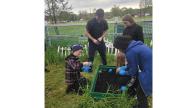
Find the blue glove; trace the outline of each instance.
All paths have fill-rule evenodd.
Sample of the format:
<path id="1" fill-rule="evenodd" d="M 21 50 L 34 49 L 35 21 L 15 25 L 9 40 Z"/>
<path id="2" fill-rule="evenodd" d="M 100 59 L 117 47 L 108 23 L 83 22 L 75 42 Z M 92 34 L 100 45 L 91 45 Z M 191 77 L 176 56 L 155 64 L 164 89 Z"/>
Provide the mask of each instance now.
<path id="1" fill-rule="evenodd" d="M 128 87 L 126 86 L 121 86 L 120 89 L 122 91 L 127 91 L 128 89 Z"/>
<path id="2" fill-rule="evenodd" d="M 83 66 L 82 68 L 83 72 L 90 72 L 88 71 L 92 68 L 89 66 Z"/>
<path id="3" fill-rule="evenodd" d="M 127 73 L 126 71 L 125 71 L 127 67 L 128 66 L 121 66 L 120 69 L 119 74 L 123 76 L 128 74 Z"/>
<path id="4" fill-rule="evenodd" d="M 122 66 L 121 65 L 120 70 L 124 70 L 128 67 L 126 66 Z"/>
<path id="5" fill-rule="evenodd" d="M 108 72 L 111 73 L 114 71 L 111 69 L 109 69 Z"/>
<path id="6" fill-rule="evenodd" d="M 126 71 L 124 70 L 120 70 L 119 74 L 122 76 L 126 75 Z"/>

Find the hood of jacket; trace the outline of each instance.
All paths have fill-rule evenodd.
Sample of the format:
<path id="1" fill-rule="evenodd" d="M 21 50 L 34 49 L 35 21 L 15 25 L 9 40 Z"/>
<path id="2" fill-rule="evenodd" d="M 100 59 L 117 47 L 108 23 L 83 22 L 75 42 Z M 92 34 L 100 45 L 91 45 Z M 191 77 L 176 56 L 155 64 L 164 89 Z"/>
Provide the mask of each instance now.
<path id="1" fill-rule="evenodd" d="M 128 45 L 127 49 L 125 50 L 127 51 L 134 47 L 139 45 L 143 45 L 143 42 L 139 41 L 132 40 Z"/>

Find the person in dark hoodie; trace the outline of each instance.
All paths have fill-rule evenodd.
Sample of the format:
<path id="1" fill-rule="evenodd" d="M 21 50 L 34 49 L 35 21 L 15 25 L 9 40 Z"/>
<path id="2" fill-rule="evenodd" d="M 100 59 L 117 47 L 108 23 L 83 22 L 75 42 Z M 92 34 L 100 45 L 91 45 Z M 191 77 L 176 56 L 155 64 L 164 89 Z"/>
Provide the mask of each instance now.
<path id="1" fill-rule="evenodd" d="M 147 96 L 151 96 L 152 94 L 152 50 L 140 41 L 131 40 L 133 39 L 132 38 L 131 36 L 117 36 L 115 39 L 113 44 L 115 48 L 119 49 L 119 50 L 125 54 L 127 62 L 128 62 L 126 71 L 128 76 L 132 78 L 131 79 L 127 85 L 129 87 L 135 86 L 133 87 L 136 89 L 136 93 L 138 102 L 138 108 L 148 108 Z"/>
<path id="2" fill-rule="evenodd" d="M 87 81 L 86 78 L 83 77 L 80 72 L 81 72 L 83 66 L 87 66 L 90 65 L 90 62 L 83 62 L 81 63 L 79 59 L 80 56 L 82 52 L 83 48 L 81 45 L 78 44 L 71 46 L 71 54 L 65 58 L 65 82 L 67 85 L 66 93 L 69 94 L 67 93 L 74 92 L 79 93 L 81 96 L 83 92 L 82 91 L 80 88 L 80 86 L 82 86 L 86 85 Z"/>
<path id="3" fill-rule="evenodd" d="M 131 39 L 137 41 L 142 41 L 144 43 L 143 29 L 140 25 L 136 24 L 134 20 L 131 15 L 127 14 L 129 15 L 125 15 L 122 19 L 123 22 L 125 26 L 125 29 L 123 31 L 123 35 L 126 36 L 131 36 Z M 120 51 L 117 55 L 117 61 L 119 57 L 122 58 L 124 57 L 125 58 L 121 52 Z"/>

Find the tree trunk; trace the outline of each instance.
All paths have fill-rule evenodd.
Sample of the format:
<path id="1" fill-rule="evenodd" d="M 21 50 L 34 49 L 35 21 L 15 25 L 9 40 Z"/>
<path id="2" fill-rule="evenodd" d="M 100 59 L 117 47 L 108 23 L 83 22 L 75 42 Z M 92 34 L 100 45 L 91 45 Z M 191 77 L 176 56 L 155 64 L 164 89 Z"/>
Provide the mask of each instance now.
<path id="1" fill-rule="evenodd" d="M 53 17 L 52 17 L 54 24 L 57 24 L 56 14 L 55 13 L 55 3 L 54 5 L 53 0 L 52 1 L 52 7 Z M 59 35 L 59 31 L 57 26 L 54 27 L 54 28 L 56 35 Z"/>

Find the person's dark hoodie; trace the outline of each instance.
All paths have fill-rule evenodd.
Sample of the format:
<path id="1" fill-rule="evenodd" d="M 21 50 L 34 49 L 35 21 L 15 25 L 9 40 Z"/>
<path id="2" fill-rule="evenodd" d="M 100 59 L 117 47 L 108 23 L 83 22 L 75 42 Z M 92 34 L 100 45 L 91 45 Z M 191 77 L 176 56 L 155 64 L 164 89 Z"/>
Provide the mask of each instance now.
<path id="1" fill-rule="evenodd" d="M 141 86 L 146 96 L 148 96 L 152 94 L 152 50 L 140 41 L 136 41 L 132 40 L 129 44 L 126 50 L 125 51 L 126 58 L 128 62 L 127 68 L 128 67 L 129 67 L 128 72 L 129 75 L 132 76 L 137 76 L 139 80 Z"/>

